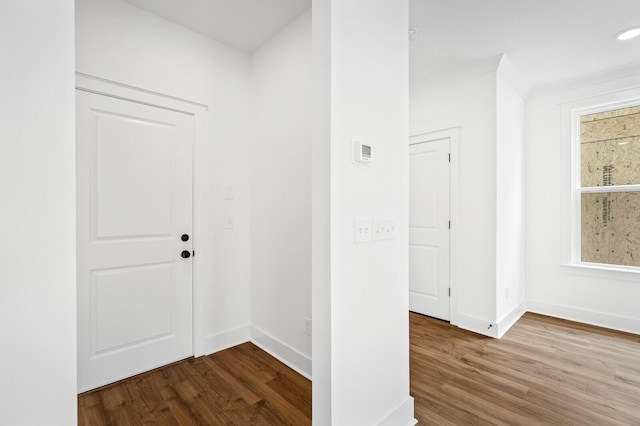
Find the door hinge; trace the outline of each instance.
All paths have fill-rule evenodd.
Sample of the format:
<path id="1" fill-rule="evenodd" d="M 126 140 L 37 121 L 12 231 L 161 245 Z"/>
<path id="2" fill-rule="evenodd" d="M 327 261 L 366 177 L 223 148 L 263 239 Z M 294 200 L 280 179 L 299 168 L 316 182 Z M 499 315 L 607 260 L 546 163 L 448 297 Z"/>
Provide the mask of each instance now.
<path id="1" fill-rule="evenodd" d="M 450 298 L 451 295 L 451 288 L 448 288 L 448 294 Z"/>
<path id="2" fill-rule="evenodd" d="M 448 156 L 448 161 L 451 162 L 451 153 L 449 153 Z"/>
<path id="3" fill-rule="evenodd" d="M 449 219 L 448 224 L 448 229 L 451 229 L 451 222 Z"/>
<path id="4" fill-rule="evenodd" d="M 195 257 L 195 251 L 193 251 L 192 254 L 193 257 Z"/>

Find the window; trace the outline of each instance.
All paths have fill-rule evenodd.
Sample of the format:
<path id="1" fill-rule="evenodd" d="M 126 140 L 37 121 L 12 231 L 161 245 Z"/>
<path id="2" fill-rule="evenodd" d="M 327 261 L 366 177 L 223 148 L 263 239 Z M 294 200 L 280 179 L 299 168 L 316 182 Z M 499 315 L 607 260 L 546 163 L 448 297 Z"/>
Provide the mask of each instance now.
<path id="1" fill-rule="evenodd" d="M 579 252 L 577 258 L 580 262 L 632 267 L 640 267 L 640 101 L 633 104 L 619 104 L 613 108 L 587 109 L 573 113 L 576 148 L 578 171 L 575 178 L 576 210 L 574 217 L 579 219 L 579 225 L 575 228 L 579 236 L 579 242 L 576 248 Z"/>

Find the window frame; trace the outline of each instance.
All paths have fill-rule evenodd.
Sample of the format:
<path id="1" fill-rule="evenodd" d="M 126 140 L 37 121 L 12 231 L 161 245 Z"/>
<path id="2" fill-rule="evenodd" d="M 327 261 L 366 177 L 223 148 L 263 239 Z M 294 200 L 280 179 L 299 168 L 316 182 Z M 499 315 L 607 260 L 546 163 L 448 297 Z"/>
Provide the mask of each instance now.
<path id="1" fill-rule="evenodd" d="M 640 96 L 634 96 L 614 101 L 602 103 L 592 103 L 585 106 L 572 108 L 570 112 L 571 125 L 570 129 L 571 137 L 571 207 L 570 211 L 571 229 L 571 242 L 570 265 L 584 268 L 605 270 L 630 272 L 640 274 L 640 266 L 632 266 L 582 261 L 582 195 L 592 193 L 631 192 L 640 192 L 640 184 L 582 187 L 581 174 L 581 117 L 587 115 L 636 106 L 640 106 Z"/>

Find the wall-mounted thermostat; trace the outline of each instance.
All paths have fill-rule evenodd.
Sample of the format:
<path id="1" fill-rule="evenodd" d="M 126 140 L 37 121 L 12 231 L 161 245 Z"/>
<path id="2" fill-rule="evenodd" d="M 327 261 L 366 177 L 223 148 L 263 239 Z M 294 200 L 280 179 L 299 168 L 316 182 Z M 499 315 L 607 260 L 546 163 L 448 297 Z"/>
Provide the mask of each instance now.
<path id="1" fill-rule="evenodd" d="M 371 145 L 365 144 L 363 141 L 354 139 L 352 142 L 353 146 L 353 163 L 368 164 L 372 161 L 372 149 Z"/>

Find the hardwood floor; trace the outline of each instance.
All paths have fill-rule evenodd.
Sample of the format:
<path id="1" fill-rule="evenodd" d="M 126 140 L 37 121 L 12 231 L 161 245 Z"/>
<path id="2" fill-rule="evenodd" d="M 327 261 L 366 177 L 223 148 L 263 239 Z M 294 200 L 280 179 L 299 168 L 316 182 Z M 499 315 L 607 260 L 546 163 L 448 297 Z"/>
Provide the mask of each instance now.
<path id="1" fill-rule="evenodd" d="M 410 313 L 411 394 L 415 397 L 415 416 L 422 425 L 640 425 L 640 336 L 590 326 L 528 313 L 499 341 L 462 330 L 442 321 Z M 206 357 L 185 360 L 79 396 L 79 425 L 311 425 L 311 383 L 252 344 L 247 343 Z"/>
<path id="2" fill-rule="evenodd" d="M 410 320 L 411 393 L 415 399 L 415 414 L 421 425 L 640 425 L 640 336 L 600 328 L 529 313 L 525 314 L 500 340 L 480 336 L 452 326 L 448 323 L 411 313 Z"/>
<path id="3" fill-rule="evenodd" d="M 190 425 L 311 425 L 311 382 L 249 342 L 205 357 L 187 359 L 81 395 L 78 399 L 78 413 L 79 425 Z"/>

